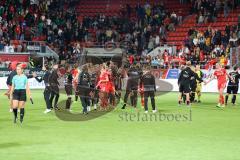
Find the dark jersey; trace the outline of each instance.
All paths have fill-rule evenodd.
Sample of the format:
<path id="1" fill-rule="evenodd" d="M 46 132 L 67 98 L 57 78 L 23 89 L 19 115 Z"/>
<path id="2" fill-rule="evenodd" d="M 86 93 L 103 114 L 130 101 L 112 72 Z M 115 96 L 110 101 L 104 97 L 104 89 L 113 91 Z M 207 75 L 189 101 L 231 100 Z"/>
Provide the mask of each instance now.
<path id="1" fill-rule="evenodd" d="M 36 77 L 35 79 L 39 82 L 45 81 L 44 82 L 44 83 L 46 87 L 49 86 L 49 81 L 50 71 L 46 71 L 43 77 Z"/>
<path id="2" fill-rule="evenodd" d="M 84 87 L 89 88 L 91 83 L 91 79 L 89 73 L 87 72 L 82 72 L 79 74 L 78 81 L 78 85 Z"/>
<path id="3" fill-rule="evenodd" d="M 112 78 L 113 76 L 113 81 L 114 81 L 118 73 L 118 69 L 116 65 L 114 65 L 109 68 L 111 68 Z"/>
<path id="4" fill-rule="evenodd" d="M 138 88 L 139 82 L 141 75 L 139 72 L 139 70 L 135 68 L 130 68 L 127 74 L 128 74 L 127 87 L 126 89 L 129 90 L 137 90 Z"/>
<path id="5" fill-rule="evenodd" d="M 97 73 L 92 73 L 90 76 L 91 86 L 92 88 L 96 88 L 95 87 L 97 83 L 97 77 L 98 79 Z"/>
<path id="6" fill-rule="evenodd" d="M 114 81 L 115 85 L 115 89 L 117 90 L 121 90 L 122 88 L 122 80 L 124 76 L 122 72 L 122 71 L 121 67 L 117 72 L 117 74 L 115 78 L 115 83 Z"/>
<path id="7" fill-rule="evenodd" d="M 199 75 L 202 77 L 198 77 L 200 76 L 196 73 L 194 73 L 194 74 L 191 78 L 190 82 L 190 86 L 192 89 L 197 87 L 198 80 L 196 79 L 201 79 L 202 81 L 203 75 Z M 201 80 L 200 82 L 202 82 Z"/>
<path id="8" fill-rule="evenodd" d="M 58 77 L 59 79 L 58 71 L 57 70 L 53 70 L 50 74 L 49 77 L 49 82 L 50 86 L 59 86 Z"/>
<path id="9" fill-rule="evenodd" d="M 238 86 L 239 84 L 240 74 L 236 71 L 232 71 L 234 72 L 230 72 L 229 74 L 232 78 L 234 80 L 229 79 L 228 86 Z"/>
<path id="10" fill-rule="evenodd" d="M 198 82 L 201 82 L 199 83 L 203 82 L 196 79 L 201 79 L 202 81 L 203 76 L 199 77 L 199 76 L 196 72 L 191 78 L 190 83 L 190 87 L 191 91 L 195 92 L 197 87 Z"/>
<path id="11" fill-rule="evenodd" d="M 202 82 L 204 81 L 200 78 L 198 76 L 195 72 L 190 69 L 192 68 L 187 67 L 186 68 L 182 70 L 179 76 L 178 80 L 178 84 L 189 84 L 191 83 L 191 79 L 193 79 L 193 77 L 197 80 L 201 82 Z"/>
<path id="12" fill-rule="evenodd" d="M 128 81 L 135 83 L 139 83 L 138 82 L 141 76 L 141 74 L 138 69 L 134 68 L 130 68 L 127 74 L 128 74 Z"/>
<path id="13" fill-rule="evenodd" d="M 6 81 L 7 85 L 12 86 L 12 80 L 15 75 L 17 75 L 17 74 L 16 70 L 15 70 L 11 72 L 7 79 L 7 83 Z"/>
<path id="14" fill-rule="evenodd" d="M 66 73 L 65 77 L 66 75 L 65 79 L 66 77 L 65 81 L 65 84 L 68 85 L 72 85 L 73 77 L 71 73 Z"/>
<path id="15" fill-rule="evenodd" d="M 141 77 L 140 85 L 143 86 L 145 92 L 146 91 L 156 91 L 155 77 L 149 72 L 145 74 Z"/>
<path id="16" fill-rule="evenodd" d="M 141 78 L 143 74 L 143 73 L 142 69 L 139 67 L 136 68 L 136 69 L 138 72 L 140 76 Z"/>

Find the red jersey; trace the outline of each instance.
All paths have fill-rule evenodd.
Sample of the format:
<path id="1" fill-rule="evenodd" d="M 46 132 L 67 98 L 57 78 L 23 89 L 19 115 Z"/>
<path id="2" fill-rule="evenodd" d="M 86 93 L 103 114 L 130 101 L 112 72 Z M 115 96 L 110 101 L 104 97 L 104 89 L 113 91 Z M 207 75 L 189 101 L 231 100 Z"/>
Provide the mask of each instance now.
<path id="1" fill-rule="evenodd" d="M 78 74 L 78 71 L 79 73 L 78 69 L 74 69 L 72 70 L 73 80 L 73 85 L 76 86 L 77 86 L 77 80 L 78 76 L 77 78 Z"/>
<path id="2" fill-rule="evenodd" d="M 132 65 L 134 61 L 134 57 L 131 55 L 129 58 L 129 63 Z"/>
<path id="3" fill-rule="evenodd" d="M 225 69 L 221 68 L 223 69 L 217 70 L 214 72 L 214 76 L 216 76 L 219 84 L 223 84 L 227 82 L 227 78 L 225 77 L 227 77 L 227 73 Z"/>
<path id="4" fill-rule="evenodd" d="M 164 62 L 167 63 L 171 60 L 168 60 L 171 58 L 169 57 L 167 51 L 166 53 L 165 51 L 164 55 L 163 59 L 164 57 Z"/>
<path id="5" fill-rule="evenodd" d="M 103 92 L 109 92 L 109 76 L 108 71 L 105 71 L 101 73 L 99 77 L 99 81 L 97 85 L 97 87 L 100 87 L 100 90 Z M 104 82 L 101 82 L 102 81 Z"/>
<path id="6" fill-rule="evenodd" d="M 114 78 L 111 72 L 108 72 L 109 80 L 108 86 L 108 90 L 109 92 L 114 93 L 115 88 L 114 83 Z"/>
<path id="7" fill-rule="evenodd" d="M 78 74 L 78 69 L 74 69 L 72 72 L 73 76 L 74 79 Z"/>

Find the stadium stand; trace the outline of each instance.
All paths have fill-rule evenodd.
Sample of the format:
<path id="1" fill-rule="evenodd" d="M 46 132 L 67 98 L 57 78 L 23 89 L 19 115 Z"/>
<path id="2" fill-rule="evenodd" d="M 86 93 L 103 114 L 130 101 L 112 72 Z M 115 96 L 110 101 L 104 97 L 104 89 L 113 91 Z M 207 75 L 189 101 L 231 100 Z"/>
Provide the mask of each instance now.
<path id="1" fill-rule="evenodd" d="M 139 0 L 122 0 L 118 1 L 114 0 L 87 0 L 63 0 L 59 1 L 55 0 L 30 1 L 30 0 L 17 1 L 2 0 L 0 3 L 0 51 L 5 49 L 9 52 L 24 52 L 26 48 L 23 41 L 43 41 L 55 51 L 59 54 L 60 61 L 68 59 L 71 63 L 77 59 L 78 55 L 83 53 L 83 48 L 99 46 L 105 47 L 105 44 L 110 42 L 115 43 L 119 47 L 126 42 L 130 43 L 126 50 L 126 54 L 131 55 L 136 59 L 146 62 L 157 64 L 167 64 L 166 67 L 169 67 L 169 61 L 180 58 L 181 61 L 188 60 L 206 65 L 206 61 L 215 62 L 222 58 L 223 65 L 228 65 L 230 47 L 238 46 L 240 35 L 239 27 L 240 17 L 240 11 L 238 2 L 226 0 L 224 1 L 215 0 L 217 1 L 169 0 Z M 166 50 L 155 57 L 146 56 L 146 54 L 158 47 L 166 44 L 178 47 L 175 55 Z"/>

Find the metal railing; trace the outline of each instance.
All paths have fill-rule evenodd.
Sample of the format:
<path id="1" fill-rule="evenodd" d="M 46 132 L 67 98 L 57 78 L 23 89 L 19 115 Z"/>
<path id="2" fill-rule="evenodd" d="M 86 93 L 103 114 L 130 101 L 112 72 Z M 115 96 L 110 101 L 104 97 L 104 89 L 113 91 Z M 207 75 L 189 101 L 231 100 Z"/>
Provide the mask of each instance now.
<path id="1" fill-rule="evenodd" d="M 28 54 L 35 53 L 39 55 L 40 56 L 44 56 L 48 57 L 52 56 L 56 59 L 58 60 L 59 58 L 58 54 L 54 51 L 48 46 L 47 46 L 46 42 L 42 41 L 27 41 L 11 40 L 10 42 L 10 46 L 2 46 L 4 47 L 0 50 L 0 54 Z"/>

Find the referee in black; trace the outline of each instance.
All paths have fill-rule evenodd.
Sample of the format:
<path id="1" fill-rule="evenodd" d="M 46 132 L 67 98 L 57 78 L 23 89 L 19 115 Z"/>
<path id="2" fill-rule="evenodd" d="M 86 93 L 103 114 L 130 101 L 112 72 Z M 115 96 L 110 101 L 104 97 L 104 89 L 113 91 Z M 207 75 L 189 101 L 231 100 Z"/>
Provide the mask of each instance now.
<path id="1" fill-rule="evenodd" d="M 140 83 L 141 88 L 145 89 L 144 90 L 144 105 L 145 113 L 148 113 L 148 99 L 150 96 L 152 108 L 152 112 L 155 113 L 157 112 L 155 104 L 155 97 L 156 87 L 155 78 L 150 71 L 150 68 L 147 68 L 147 70 L 143 75 L 141 78 Z"/>
<path id="2" fill-rule="evenodd" d="M 34 76 L 36 80 L 37 80 L 40 84 L 43 80 L 45 85 L 44 93 L 43 91 L 44 98 L 46 105 L 46 111 L 45 109 L 44 113 L 48 113 L 52 111 L 52 109 L 50 101 L 51 90 L 49 82 L 49 78 L 50 74 L 51 74 L 49 70 L 49 66 L 47 65 L 46 64 L 43 68 L 43 71 L 45 71 L 44 75 L 41 77 L 36 75 L 36 73 L 34 73 Z"/>
<path id="3" fill-rule="evenodd" d="M 186 66 L 181 72 L 178 79 L 179 91 L 180 92 L 179 96 L 179 100 L 178 102 L 180 106 L 182 102 L 182 97 L 184 93 L 186 96 L 186 100 L 187 106 L 190 106 L 190 94 L 191 90 L 190 83 L 191 85 L 191 80 L 193 77 L 199 81 L 202 82 L 204 81 L 200 78 L 198 76 L 190 67 L 191 67 L 191 63 L 192 62 L 188 61 L 186 62 Z"/>
<path id="4" fill-rule="evenodd" d="M 227 90 L 227 95 L 225 97 L 225 105 L 227 105 L 229 95 L 232 94 L 233 94 L 232 99 L 232 104 L 235 105 L 237 93 L 238 93 L 239 85 L 240 74 L 238 72 L 238 68 L 236 65 L 233 69 L 233 71 L 228 74 L 233 78 L 231 80 L 230 78 L 228 83 Z"/>

